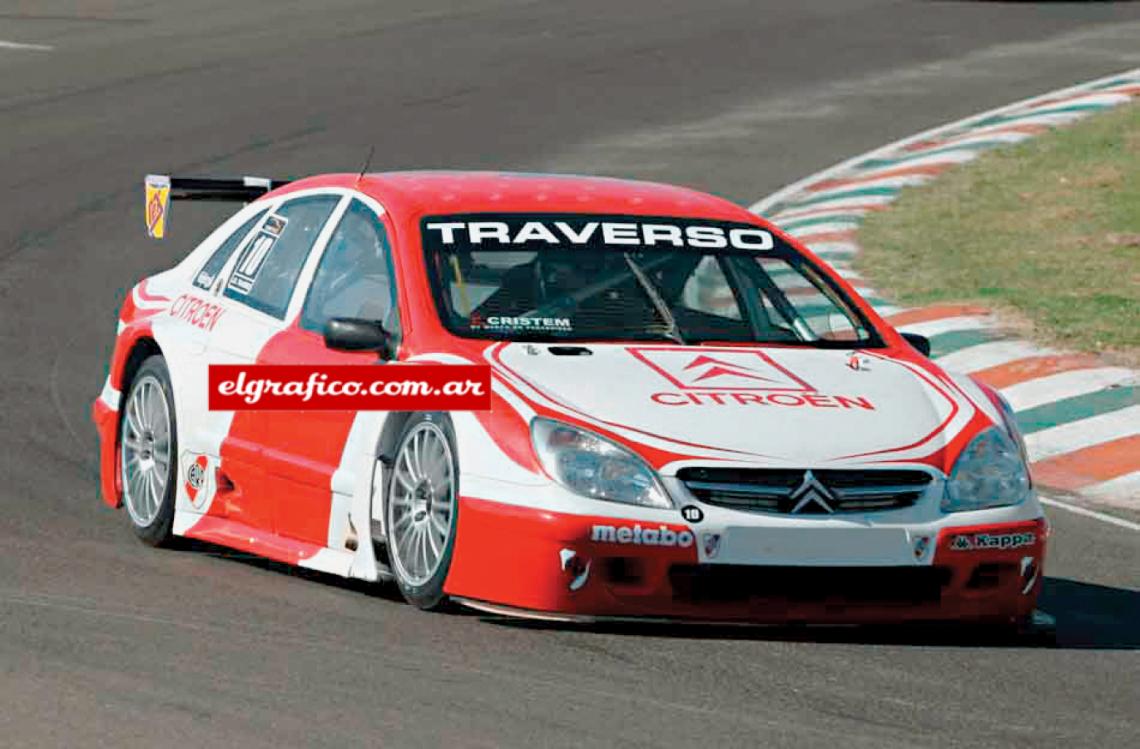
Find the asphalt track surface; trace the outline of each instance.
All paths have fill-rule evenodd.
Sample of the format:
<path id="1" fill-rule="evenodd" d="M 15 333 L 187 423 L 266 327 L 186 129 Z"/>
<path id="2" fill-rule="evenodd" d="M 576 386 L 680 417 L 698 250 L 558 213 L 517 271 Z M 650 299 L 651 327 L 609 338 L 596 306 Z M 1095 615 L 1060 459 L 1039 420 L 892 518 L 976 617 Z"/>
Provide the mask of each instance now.
<path id="1" fill-rule="evenodd" d="M 888 632 L 635 628 L 592 630 L 511 626 L 468 615 L 428 615 L 401 604 L 391 592 L 290 571 L 212 548 L 160 552 L 137 544 L 122 517 L 96 502 L 90 403 L 100 389 L 123 290 L 140 277 L 172 263 L 223 214 L 217 207 L 176 207 L 168 244 L 144 241 L 139 183 L 144 172 L 292 175 L 356 168 L 375 143 L 374 168 L 478 167 L 599 172 L 668 180 L 703 187 L 746 203 L 814 170 L 897 137 L 1028 95 L 1135 66 L 1140 58 L 1140 3 L 981 3 L 910 0 L 771 0 L 767 2 L 512 2 L 488 0 L 178 2 L 0 2 L 0 645 L 0 746 L 169 745 L 739 745 L 762 746 L 1139 745 L 1140 733 L 1140 533 L 1058 510 L 1043 604 L 1060 624 L 1058 648 L 979 642 L 957 635 Z"/>

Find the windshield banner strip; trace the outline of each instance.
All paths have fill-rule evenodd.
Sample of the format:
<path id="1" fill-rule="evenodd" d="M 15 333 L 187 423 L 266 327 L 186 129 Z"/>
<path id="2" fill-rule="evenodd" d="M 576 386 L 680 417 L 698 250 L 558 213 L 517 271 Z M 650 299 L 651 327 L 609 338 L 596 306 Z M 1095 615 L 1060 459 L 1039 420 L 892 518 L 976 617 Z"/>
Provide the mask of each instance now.
<path id="1" fill-rule="evenodd" d="M 557 215 L 530 214 L 474 214 L 426 217 L 422 225 L 425 245 L 429 248 L 447 248 L 462 245 L 481 250 L 533 250 L 547 248 L 613 249 L 626 252 L 631 248 L 659 248 L 728 249 L 738 251 L 762 252 L 776 249 L 776 238 L 766 229 L 745 223 L 666 217 L 563 214 Z"/>

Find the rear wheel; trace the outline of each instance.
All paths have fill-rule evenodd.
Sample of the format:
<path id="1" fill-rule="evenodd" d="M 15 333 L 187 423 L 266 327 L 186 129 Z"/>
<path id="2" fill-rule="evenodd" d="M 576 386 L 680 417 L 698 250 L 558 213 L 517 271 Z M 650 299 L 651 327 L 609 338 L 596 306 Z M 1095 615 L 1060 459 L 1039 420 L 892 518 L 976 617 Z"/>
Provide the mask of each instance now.
<path id="1" fill-rule="evenodd" d="M 391 568 L 403 595 L 411 603 L 422 609 L 437 609 L 447 602 L 443 588 L 449 569 L 454 545 L 458 511 L 458 464 L 451 421 L 444 414 L 416 414 L 404 425 L 390 472 L 385 503 L 386 531 Z"/>
<path id="2" fill-rule="evenodd" d="M 175 497 L 177 442 L 173 393 L 164 357 L 156 355 L 145 360 L 133 380 L 121 415 L 119 461 L 119 472 L 124 504 L 136 535 L 147 544 L 158 546 L 171 542 Z"/>

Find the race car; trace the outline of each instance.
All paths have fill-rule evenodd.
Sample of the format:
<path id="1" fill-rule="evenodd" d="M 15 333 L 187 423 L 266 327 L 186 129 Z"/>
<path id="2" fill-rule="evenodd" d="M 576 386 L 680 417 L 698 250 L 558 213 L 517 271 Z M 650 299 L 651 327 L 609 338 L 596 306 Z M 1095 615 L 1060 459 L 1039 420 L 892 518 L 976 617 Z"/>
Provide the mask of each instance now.
<path id="1" fill-rule="evenodd" d="M 147 230 L 164 235 L 172 198 L 246 202 L 174 267 L 137 283 L 122 306 L 108 377 L 92 409 L 100 437 L 101 495 L 108 506 L 123 506 L 138 537 L 155 546 L 186 536 L 341 576 L 397 583 L 407 601 L 426 610 L 456 603 L 497 614 L 573 621 L 634 618 L 746 623 L 952 620 L 1014 625 L 1029 620 L 1038 597 L 1049 528 L 1028 473 L 1025 449 L 1008 404 L 985 384 L 944 371 L 928 358 L 929 341 L 897 332 L 834 271 L 790 235 L 729 201 L 681 187 L 613 179 L 531 174 L 442 171 L 323 175 L 299 180 L 147 178 Z M 425 364 L 486 367 L 490 385 L 487 407 L 472 410 L 218 409 L 208 395 L 211 368 L 303 364 L 403 374 Z"/>

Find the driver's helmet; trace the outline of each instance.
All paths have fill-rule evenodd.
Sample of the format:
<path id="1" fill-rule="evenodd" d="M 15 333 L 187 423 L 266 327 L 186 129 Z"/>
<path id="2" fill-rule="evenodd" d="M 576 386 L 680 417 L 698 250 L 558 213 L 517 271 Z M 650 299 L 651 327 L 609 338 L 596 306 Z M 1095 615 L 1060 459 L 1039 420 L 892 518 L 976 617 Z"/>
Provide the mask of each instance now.
<path id="1" fill-rule="evenodd" d="M 540 255 L 540 274 L 548 293 L 559 291 L 563 292 L 575 290 L 600 280 L 606 275 L 626 266 L 621 253 L 584 250 L 553 252 Z"/>

